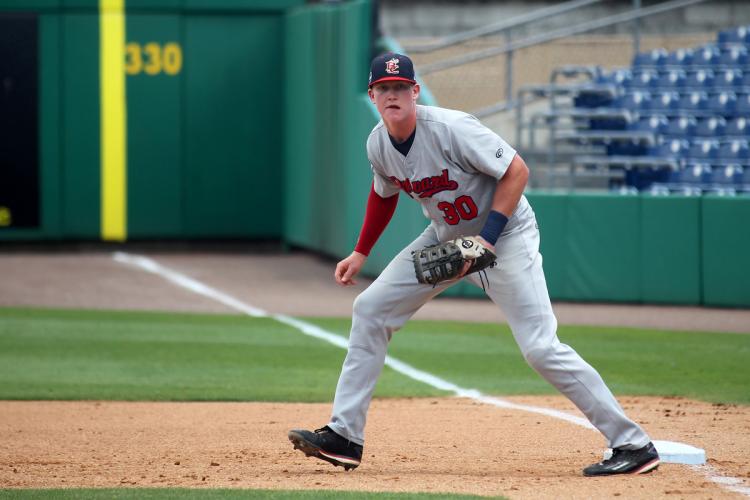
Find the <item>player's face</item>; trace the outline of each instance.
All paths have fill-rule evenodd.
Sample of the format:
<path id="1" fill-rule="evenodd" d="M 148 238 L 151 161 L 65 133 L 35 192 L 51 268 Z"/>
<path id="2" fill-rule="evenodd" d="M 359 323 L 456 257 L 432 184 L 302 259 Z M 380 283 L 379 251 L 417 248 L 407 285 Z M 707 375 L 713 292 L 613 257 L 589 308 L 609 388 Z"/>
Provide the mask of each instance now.
<path id="1" fill-rule="evenodd" d="M 369 92 L 370 98 L 377 108 L 384 121 L 389 122 L 396 122 L 407 119 L 415 113 L 416 109 L 416 103 L 419 93 L 419 85 L 406 82 L 396 81 L 387 81 L 373 85 Z"/>

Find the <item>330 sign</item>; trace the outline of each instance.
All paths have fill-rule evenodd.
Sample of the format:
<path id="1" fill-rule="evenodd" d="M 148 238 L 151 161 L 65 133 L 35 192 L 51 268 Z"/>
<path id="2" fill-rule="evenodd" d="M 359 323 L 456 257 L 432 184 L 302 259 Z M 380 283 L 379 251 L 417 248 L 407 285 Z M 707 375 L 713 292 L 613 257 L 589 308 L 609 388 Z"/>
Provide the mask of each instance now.
<path id="1" fill-rule="evenodd" d="M 183 60 L 182 50 L 179 44 L 172 42 L 161 44 L 154 42 L 150 42 L 142 45 L 136 42 L 131 42 L 126 45 L 126 51 L 125 70 L 128 75 L 135 75 L 143 73 L 153 76 L 158 74 L 175 75 L 181 71 Z"/>

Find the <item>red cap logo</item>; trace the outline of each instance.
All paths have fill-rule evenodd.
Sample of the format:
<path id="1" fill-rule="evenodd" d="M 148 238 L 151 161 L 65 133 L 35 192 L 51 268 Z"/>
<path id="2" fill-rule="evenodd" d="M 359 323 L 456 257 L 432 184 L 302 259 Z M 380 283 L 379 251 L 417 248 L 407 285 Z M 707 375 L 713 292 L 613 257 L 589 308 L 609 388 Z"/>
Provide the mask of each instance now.
<path id="1" fill-rule="evenodd" d="M 386 67 L 385 71 L 390 74 L 399 74 L 399 65 L 398 67 L 399 60 L 396 58 L 394 58 L 387 61 L 386 62 Z"/>

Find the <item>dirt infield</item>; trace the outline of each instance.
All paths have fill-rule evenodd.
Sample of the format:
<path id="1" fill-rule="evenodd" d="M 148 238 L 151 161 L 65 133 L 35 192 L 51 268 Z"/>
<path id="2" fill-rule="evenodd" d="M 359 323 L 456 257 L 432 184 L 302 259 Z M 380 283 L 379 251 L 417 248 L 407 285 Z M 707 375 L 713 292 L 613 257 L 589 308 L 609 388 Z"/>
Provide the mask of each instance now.
<path id="1" fill-rule="evenodd" d="M 739 496 L 708 478 L 719 473 L 744 480 L 745 488 L 750 484 L 750 407 L 717 405 L 677 398 L 622 397 L 623 407 L 656 439 L 680 441 L 707 449 L 710 469 L 668 464 L 646 477 L 581 478 L 580 468 L 597 460 L 605 443 L 597 433 L 563 421 L 455 398 L 431 399 L 376 400 L 371 407 L 363 466 L 349 473 L 293 451 L 285 436 L 289 427 L 316 427 L 328 420 L 330 404 L 55 402 L 0 402 L 0 487 L 208 487 L 452 492 L 505 495 L 511 498 L 596 498 L 613 495 L 627 498 L 734 498 Z M 0 306 L 32 306 L 220 312 L 231 312 L 226 307 L 172 285 L 158 277 L 114 262 L 109 254 L 0 254 Z M 345 290 L 332 284 L 332 264 L 307 255 L 222 255 L 216 254 L 152 254 L 154 259 L 255 306 L 274 312 L 298 315 L 348 316 L 353 298 L 367 283 Z M 639 325 L 648 327 L 746 332 L 750 329 L 750 311 L 655 307 L 554 305 L 561 323 Z M 453 300 L 429 303 L 417 317 L 502 321 L 500 313 L 487 302 Z M 514 401 L 579 413 L 562 397 L 507 398 Z"/>
<path id="2" fill-rule="evenodd" d="M 688 466 L 664 464 L 651 475 L 591 479 L 580 476 L 582 467 L 599 459 L 603 439 L 595 432 L 551 418 L 492 407 L 463 399 L 376 400 L 371 407 L 363 464 L 355 471 L 347 472 L 293 450 L 285 435 L 289 428 L 318 426 L 328 418 L 329 404 L 57 402 L 0 402 L 0 487 L 210 487 L 445 492 L 503 495 L 513 498 L 600 498 L 612 496 L 627 498 L 737 498 Z M 696 402 L 682 399 L 623 398 L 624 408 L 654 435 L 666 439 L 685 439 L 708 450 L 711 464 L 734 477 L 750 478 L 750 409 Z M 562 397 L 524 397 L 510 400 L 574 411 Z"/>

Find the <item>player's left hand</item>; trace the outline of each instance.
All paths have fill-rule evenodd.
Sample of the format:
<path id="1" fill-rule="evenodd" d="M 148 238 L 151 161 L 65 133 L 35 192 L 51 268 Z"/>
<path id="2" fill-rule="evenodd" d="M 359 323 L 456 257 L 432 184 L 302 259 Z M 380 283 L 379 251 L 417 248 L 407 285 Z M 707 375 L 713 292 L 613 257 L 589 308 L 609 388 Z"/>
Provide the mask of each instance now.
<path id="1" fill-rule="evenodd" d="M 495 255 L 495 247 L 487 242 L 484 238 L 479 235 L 472 237 L 476 240 L 483 246 Z M 472 261 L 468 261 L 464 263 L 463 269 L 457 278 L 460 278 L 466 275 L 469 270 L 472 266 L 473 262 Z"/>

